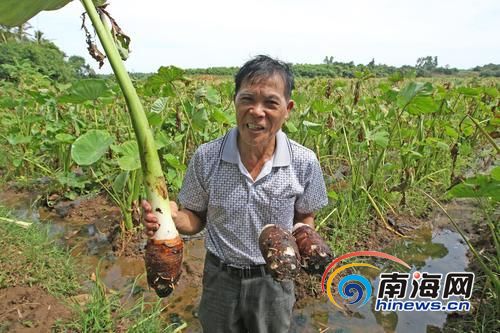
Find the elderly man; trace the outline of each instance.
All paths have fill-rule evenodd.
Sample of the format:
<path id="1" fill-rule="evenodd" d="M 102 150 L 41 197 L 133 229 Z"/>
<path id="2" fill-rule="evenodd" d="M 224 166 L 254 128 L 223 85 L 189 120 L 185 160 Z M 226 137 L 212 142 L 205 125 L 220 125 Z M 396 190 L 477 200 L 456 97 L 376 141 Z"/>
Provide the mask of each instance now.
<path id="1" fill-rule="evenodd" d="M 258 243 L 260 230 L 267 224 L 276 224 L 290 231 L 296 222 L 314 226 L 314 212 L 327 203 L 326 191 L 319 162 L 312 151 L 287 138 L 281 128 L 295 105 L 290 95 L 294 85 L 293 75 L 286 64 L 266 56 L 258 56 L 244 64 L 235 77 L 235 94 L 234 98 L 237 126 L 222 137 L 200 146 L 191 159 L 179 197 L 182 210 L 172 203 L 172 217 L 180 234 L 195 234 L 206 228 L 205 244 L 207 251 L 203 276 L 203 291 L 198 315 L 204 332 L 285 332 L 289 330 L 293 305 L 295 301 L 293 281 L 275 281 L 266 271 Z M 143 206 L 146 213 L 145 223 L 148 235 L 152 236 L 158 227 L 156 219 L 148 203 L 144 201 Z"/>

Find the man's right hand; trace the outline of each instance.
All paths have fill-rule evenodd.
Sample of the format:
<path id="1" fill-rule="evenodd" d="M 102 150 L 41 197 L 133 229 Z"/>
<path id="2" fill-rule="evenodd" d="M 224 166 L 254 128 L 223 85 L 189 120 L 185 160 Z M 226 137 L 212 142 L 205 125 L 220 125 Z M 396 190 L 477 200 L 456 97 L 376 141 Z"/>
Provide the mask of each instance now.
<path id="1" fill-rule="evenodd" d="M 142 206 L 144 214 L 143 224 L 146 230 L 146 234 L 150 237 L 153 237 L 156 232 L 159 228 L 158 218 L 155 215 L 152 210 L 152 205 L 146 200 L 142 200 Z M 170 200 L 170 205 L 171 215 L 174 222 L 175 223 L 177 217 L 178 209 L 176 202 Z"/>

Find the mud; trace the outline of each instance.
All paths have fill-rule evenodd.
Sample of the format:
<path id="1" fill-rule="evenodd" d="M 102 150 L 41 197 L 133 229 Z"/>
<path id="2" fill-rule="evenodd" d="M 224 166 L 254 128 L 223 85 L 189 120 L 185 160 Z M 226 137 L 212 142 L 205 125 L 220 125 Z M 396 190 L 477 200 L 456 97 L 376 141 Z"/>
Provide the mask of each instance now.
<path id="1" fill-rule="evenodd" d="M 71 312 L 66 305 L 38 287 L 24 287 L 18 286 L 0 290 L 0 332 L 34 333 L 43 332 L 50 332 L 55 326 L 57 322 L 61 322 L 71 318 Z"/>

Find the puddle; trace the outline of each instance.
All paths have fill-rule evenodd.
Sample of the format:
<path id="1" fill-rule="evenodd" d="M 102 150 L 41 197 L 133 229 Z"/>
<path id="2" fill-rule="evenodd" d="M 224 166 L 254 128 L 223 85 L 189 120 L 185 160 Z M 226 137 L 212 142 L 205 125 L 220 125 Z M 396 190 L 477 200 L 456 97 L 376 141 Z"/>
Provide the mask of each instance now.
<path id="1" fill-rule="evenodd" d="M 155 293 L 148 288 L 144 273 L 144 262 L 141 256 L 131 257 L 116 257 L 111 250 L 111 246 L 101 231 L 110 223 L 107 216 L 95 221 L 63 219 L 48 211 L 35 208 L 38 198 L 34 195 L 4 196 L 0 195 L 0 203 L 11 208 L 14 215 L 21 219 L 28 219 L 45 223 L 50 220 L 50 234 L 70 248 L 78 264 L 82 267 L 89 278 L 99 265 L 100 277 L 109 289 L 121 292 L 124 300 L 132 297 L 137 294 L 143 294 L 147 301 L 157 300 Z M 445 324 L 447 312 L 376 312 L 371 301 L 360 308 L 353 308 L 353 312 L 347 313 L 340 311 L 324 296 L 319 299 L 307 300 L 302 308 L 293 310 L 291 333 L 324 332 L 407 332 L 411 333 L 437 331 Z M 464 271 L 468 263 L 466 247 L 457 233 L 446 229 L 433 230 L 428 228 L 419 230 L 412 240 L 401 240 L 383 251 L 391 254 L 405 261 L 412 266 L 412 271 L 435 273 L 446 273 L 452 271 Z M 201 328 L 196 318 L 196 313 L 201 294 L 201 278 L 205 252 L 202 239 L 188 240 L 185 244 L 183 271 L 180 282 L 170 297 L 163 300 L 167 317 L 178 316 L 189 324 L 185 332 L 200 332 Z M 472 210 L 466 214 L 455 214 L 464 221 L 472 215 Z M 372 274 L 371 281 L 374 287 L 378 286 L 377 277 Z M 440 226 L 444 224 L 437 216 L 434 224 Z M 462 205 L 456 205 L 456 209 L 463 209 Z"/>

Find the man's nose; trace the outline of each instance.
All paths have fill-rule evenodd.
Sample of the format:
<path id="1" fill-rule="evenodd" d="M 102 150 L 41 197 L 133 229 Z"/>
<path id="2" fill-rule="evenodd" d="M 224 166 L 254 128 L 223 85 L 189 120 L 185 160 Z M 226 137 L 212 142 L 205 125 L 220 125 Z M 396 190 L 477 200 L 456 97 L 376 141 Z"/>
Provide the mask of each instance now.
<path id="1" fill-rule="evenodd" d="M 256 103 L 254 106 L 253 105 L 249 111 L 250 114 L 256 117 L 261 117 L 265 116 L 265 109 L 263 105 L 259 103 Z"/>

